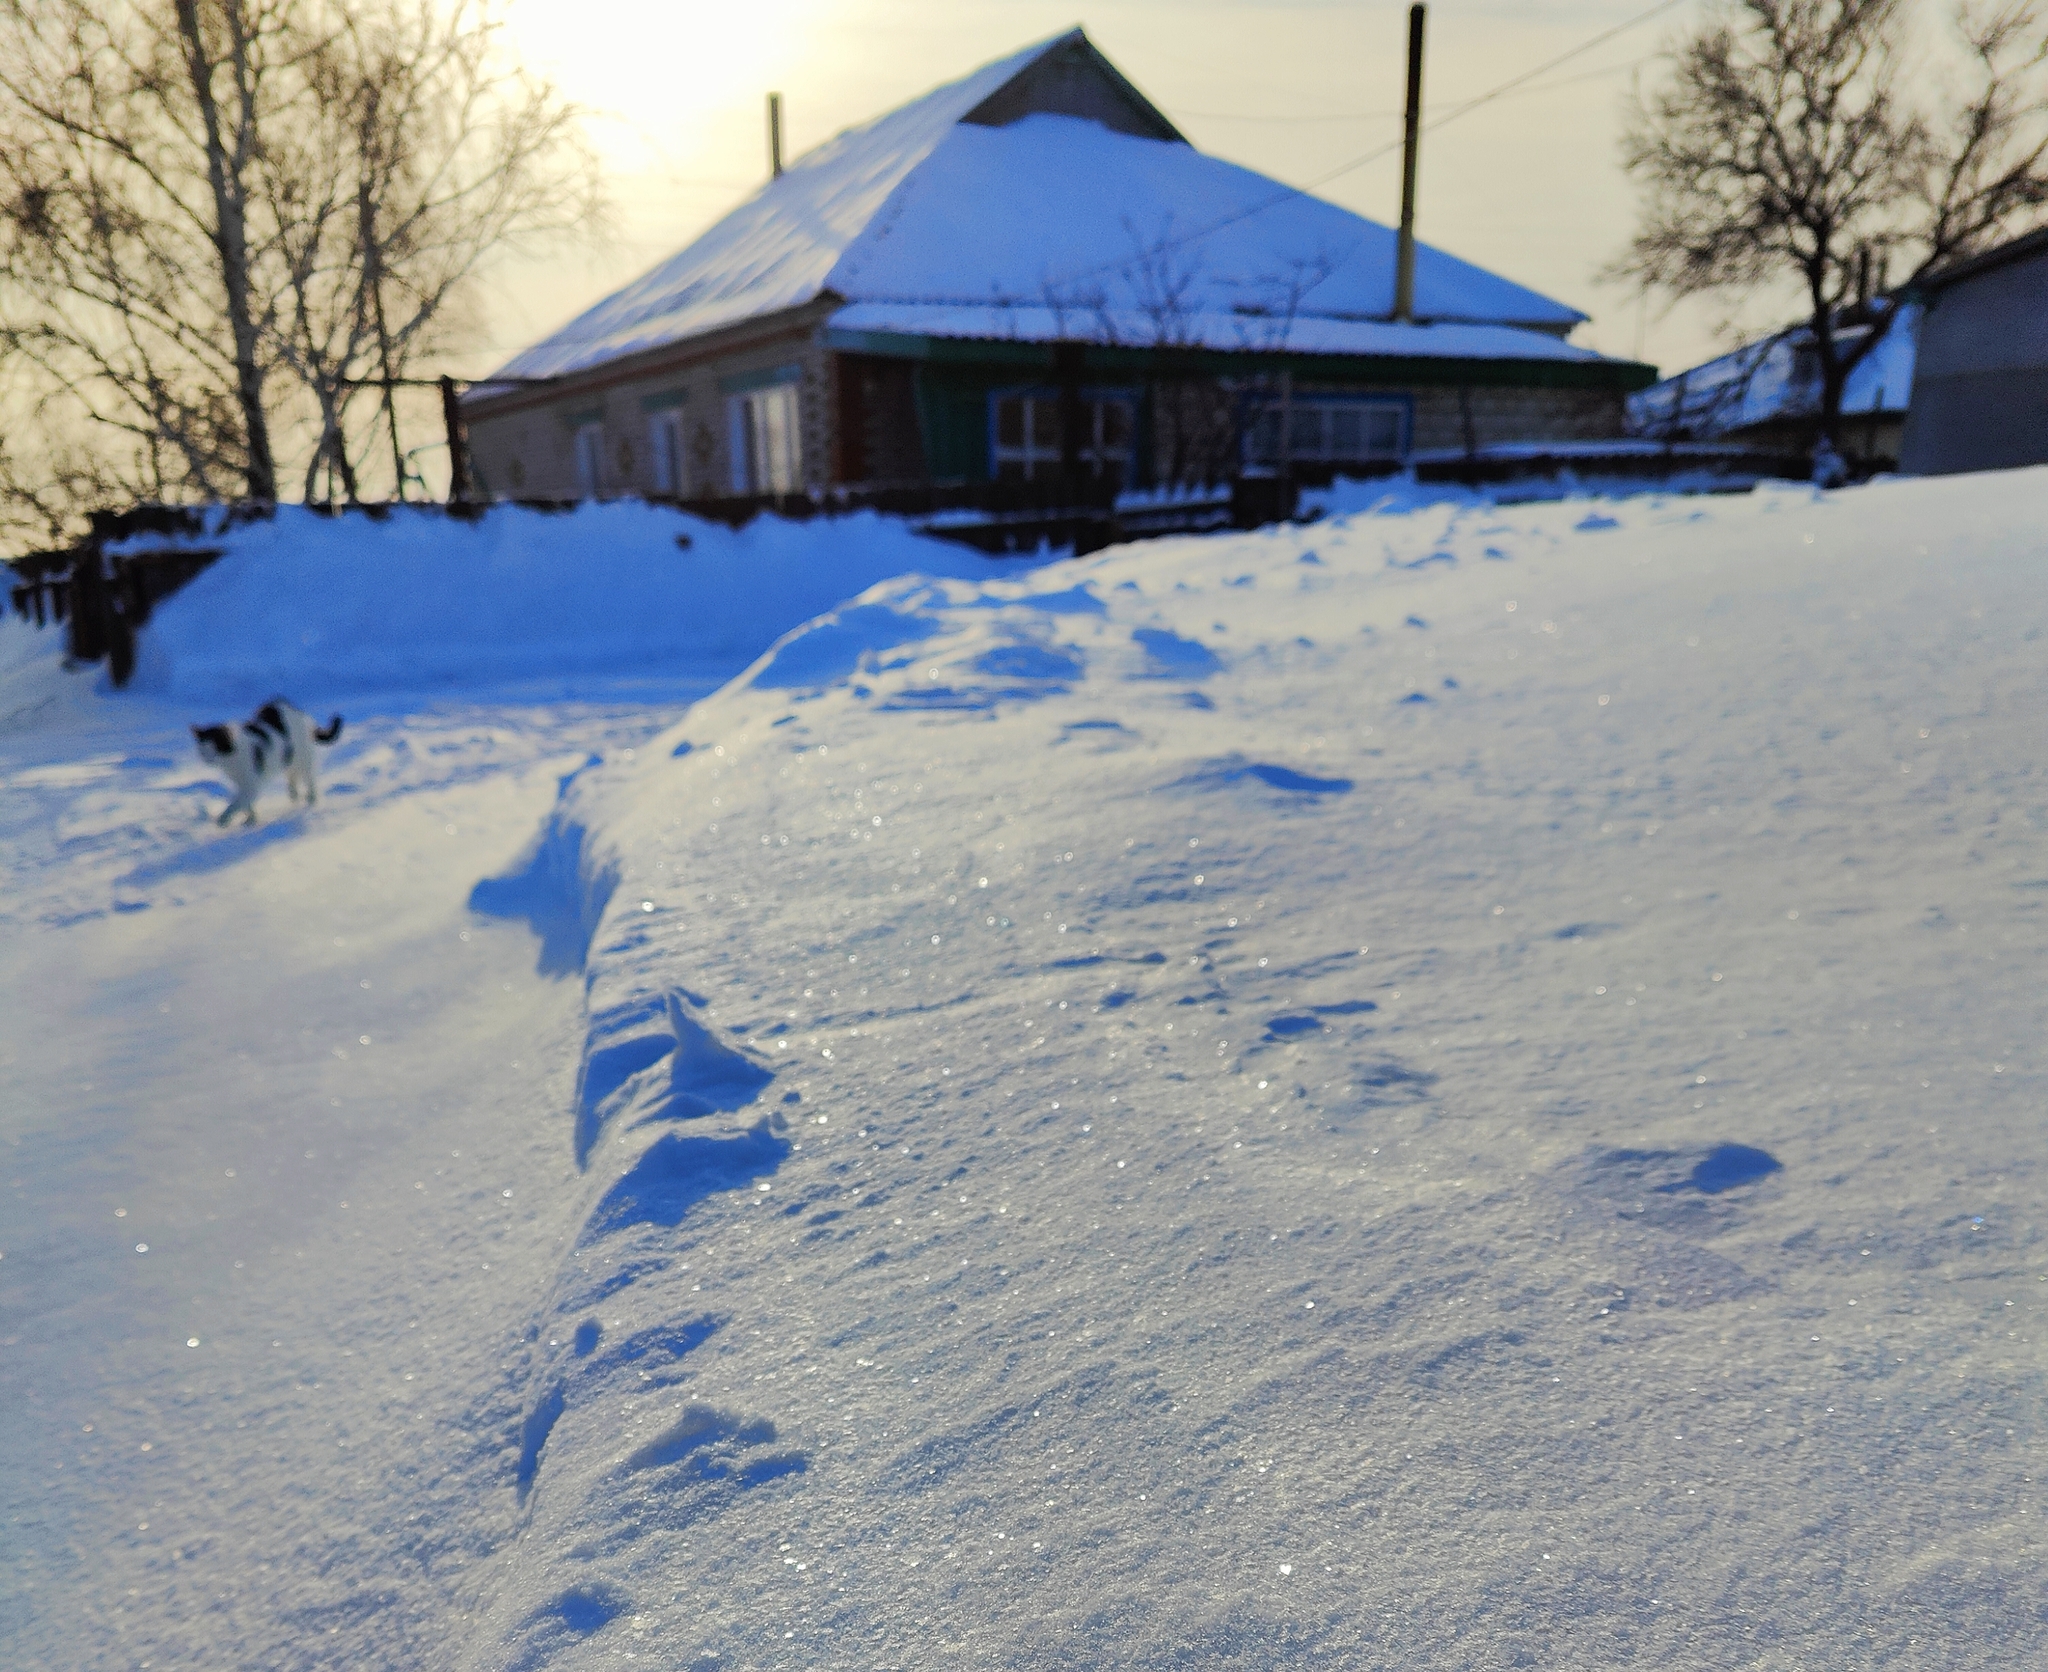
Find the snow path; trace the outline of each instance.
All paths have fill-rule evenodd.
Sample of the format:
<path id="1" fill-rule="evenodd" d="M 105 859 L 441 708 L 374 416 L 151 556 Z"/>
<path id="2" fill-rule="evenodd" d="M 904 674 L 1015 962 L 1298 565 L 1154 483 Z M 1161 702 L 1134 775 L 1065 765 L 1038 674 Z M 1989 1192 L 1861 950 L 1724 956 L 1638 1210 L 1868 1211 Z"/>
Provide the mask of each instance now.
<path id="1" fill-rule="evenodd" d="M 549 1129 L 570 1088 L 581 1011 L 573 985 L 537 977 L 524 933 L 464 910 L 469 885 L 513 856 L 565 772 L 596 749 L 628 748 L 697 692 L 672 685 L 637 700 L 356 711 L 312 817 L 269 801 L 256 831 L 220 834 L 204 818 L 223 798 L 184 754 L 183 715 L 124 698 L 67 730 L 3 739 L 8 876 L 0 1057 L 9 1161 L 0 1406 L 14 1413 L 0 1496 L 13 1510 L 4 1635 L 37 1651 L 19 1666 L 360 1664 L 415 1665 L 446 1656 L 450 1622 L 474 1606 L 479 1562 L 508 1532 L 497 1432 L 513 1414 L 500 1362 L 557 1256 L 570 1166 Z"/>
<path id="2" fill-rule="evenodd" d="M 1430 507 L 1248 537 L 1135 546 L 1002 583 L 890 582 L 796 634 L 716 695 L 418 705 L 353 719 L 318 815 L 256 840 L 199 827 L 171 710 L 105 703 L 0 738 L 1 1068 L 11 1166 L 0 1275 L 8 1629 L 49 1666 L 802 1667 L 1129 1667 L 2017 1665 L 2042 1642 L 2042 967 L 2048 824 L 2040 735 L 2043 473 L 1724 500 Z"/>

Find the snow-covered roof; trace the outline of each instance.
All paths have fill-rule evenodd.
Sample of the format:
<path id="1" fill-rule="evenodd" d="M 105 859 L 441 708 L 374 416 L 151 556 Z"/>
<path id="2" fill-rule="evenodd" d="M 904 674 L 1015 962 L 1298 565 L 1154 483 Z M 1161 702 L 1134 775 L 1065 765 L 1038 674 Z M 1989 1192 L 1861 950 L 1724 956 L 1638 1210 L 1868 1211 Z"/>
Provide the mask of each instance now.
<path id="1" fill-rule="evenodd" d="M 1639 433 L 1658 435 L 1681 430 L 1699 439 L 1727 434 L 1770 420 L 1816 416 L 1821 402 L 1817 366 L 1813 363 L 1810 328 L 1800 326 L 1773 334 L 1639 391 L 1628 399 L 1629 426 Z M 1904 414 L 1909 402 L 1921 308 L 1907 303 L 1882 340 L 1849 375 L 1841 408 L 1843 415 Z"/>
<path id="2" fill-rule="evenodd" d="M 505 364 L 502 377 L 564 375 L 832 294 L 851 304 L 1047 310 L 1075 320 L 1107 308 L 1145 317 L 1150 340 L 1177 340 L 1183 318 L 1250 319 L 1384 321 L 1392 306 L 1394 230 L 1187 145 L 1159 115 L 1127 132 L 1077 114 L 1031 113 L 986 126 L 1049 53 L 1085 53 L 1104 78 L 1116 76 L 1077 30 L 993 64 L 809 152 L 688 247 Z M 1585 316 L 1562 304 L 1424 244 L 1416 257 L 1416 313 L 1426 320 L 1525 328 L 1497 352 L 1564 358 L 1529 341 L 1529 332 L 1565 333 Z M 1203 325 L 1219 346 L 1249 346 L 1228 331 Z M 1124 98 L 1143 101 L 1117 77 Z"/>

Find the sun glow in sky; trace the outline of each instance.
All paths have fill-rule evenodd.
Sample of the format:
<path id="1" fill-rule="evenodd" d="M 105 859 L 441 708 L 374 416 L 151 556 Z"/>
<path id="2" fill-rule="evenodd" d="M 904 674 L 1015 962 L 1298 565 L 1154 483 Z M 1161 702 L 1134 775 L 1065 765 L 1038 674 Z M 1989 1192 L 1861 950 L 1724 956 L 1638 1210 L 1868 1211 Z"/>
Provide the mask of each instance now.
<path id="1" fill-rule="evenodd" d="M 1400 120 L 1406 5 L 1395 0 L 1287 4 L 1237 0 L 700 0 L 657 6 L 635 0 L 510 0 L 503 14 L 511 50 L 587 110 L 614 207 L 607 236 L 499 268 L 477 361 L 482 371 L 675 251 L 757 188 L 766 174 L 764 93 L 783 92 L 789 156 L 1075 23 L 1203 150 L 1304 187 L 1381 146 L 1387 153 L 1318 186 L 1319 195 L 1387 224 L 1398 220 Z M 1424 138 L 1417 228 L 1424 239 L 1592 314 L 1575 339 L 1607 353 L 1648 359 L 1672 370 L 1715 351 L 1723 306 L 1692 306 L 1663 317 L 1596 275 L 1623 248 L 1634 218 L 1634 194 L 1619 165 L 1618 141 L 1627 89 L 1697 9 L 1683 0 L 1570 63 Z M 1648 11 L 1653 0 L 1437 0 L 1430 8 L 1424 103 L 1431 118 Z M 1745 317 L 1774 321 L 1768 303 Z"/>

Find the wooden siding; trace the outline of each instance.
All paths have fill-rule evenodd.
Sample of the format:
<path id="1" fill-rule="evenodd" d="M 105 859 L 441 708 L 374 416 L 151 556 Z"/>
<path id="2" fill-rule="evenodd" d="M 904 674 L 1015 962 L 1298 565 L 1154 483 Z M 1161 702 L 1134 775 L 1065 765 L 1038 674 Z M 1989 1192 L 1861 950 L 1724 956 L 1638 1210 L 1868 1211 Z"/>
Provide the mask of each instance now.
<path id="1" fill-rule="evenodd" d="M 581 498 L 574 437 L 581 422 L 602 425 L 605 476 L 598 489 L 601 497 L 648 496 L 656 492 L 649 438 L 652 412 L 673 411 L 681 421 L 690 497 L 729 494 L 732 468 L 725 385 L 792 364 L 797 367 L 805 486 L 822 487 L 832 480 L 833 392 L 830 360 L 817 327 L 834 306 L 828 301 L 625 360 L 544 387 L 477 396 L 463 403 L 479 492 L 490 498 Z"/>

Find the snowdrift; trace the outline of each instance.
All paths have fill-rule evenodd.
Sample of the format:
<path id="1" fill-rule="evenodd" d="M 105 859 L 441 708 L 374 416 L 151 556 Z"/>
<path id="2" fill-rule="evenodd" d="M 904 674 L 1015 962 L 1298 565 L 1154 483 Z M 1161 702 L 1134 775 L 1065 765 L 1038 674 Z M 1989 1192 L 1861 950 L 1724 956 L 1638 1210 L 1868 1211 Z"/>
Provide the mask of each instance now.
<path id="1" fill-rule="evenodd" d="M 521 1415 L 499 1438 L 523 1526 L 468 1664 L 585 1667 L 632 1649 L 676 1666 L 1746 1665 L 1907 1660 L 1935 1617 L 1952 1664 L 2009 1665 L 2041 1600 L 2038 1536 L 2020 1469 L 2039 1422 L 2039 1075 L 2037 925 L 2001 936 L 2041 896 L 2039 525 L 2048 475 L 1732 499 L 1434 508 L 1247 537 L 1138 546 L 1012 580 L 894 579 L 788 635 L 656 746 L 577 774 L 526 861 L 475 901 L 535 922 L 542 966 L 583 981 L 588 1017 L 577 1089 L 557 1136 L 579 1168 L 578 1230 L 509 1367 Z"/>
<path id="2" fill-rule="evenodd" d="M 594 672 L 731 674 L 780 633 L 884 578 L 907 572 L 970 578 L 991 571 L 993 560 L 916 534 L 872 513 L 799 524 L 764 516 L 738 531 L 645 503 L 616 501 L 555 513 L 500 506 L 472 525 L 424 508 L 375 521 L 356 516 L 327 518 L 294 506 L 201 543 L 224 545 L 226 555 L 161 607 L 140 637 L 135 689 L 248 704 L 270 693 L 419 688 Z"/>

